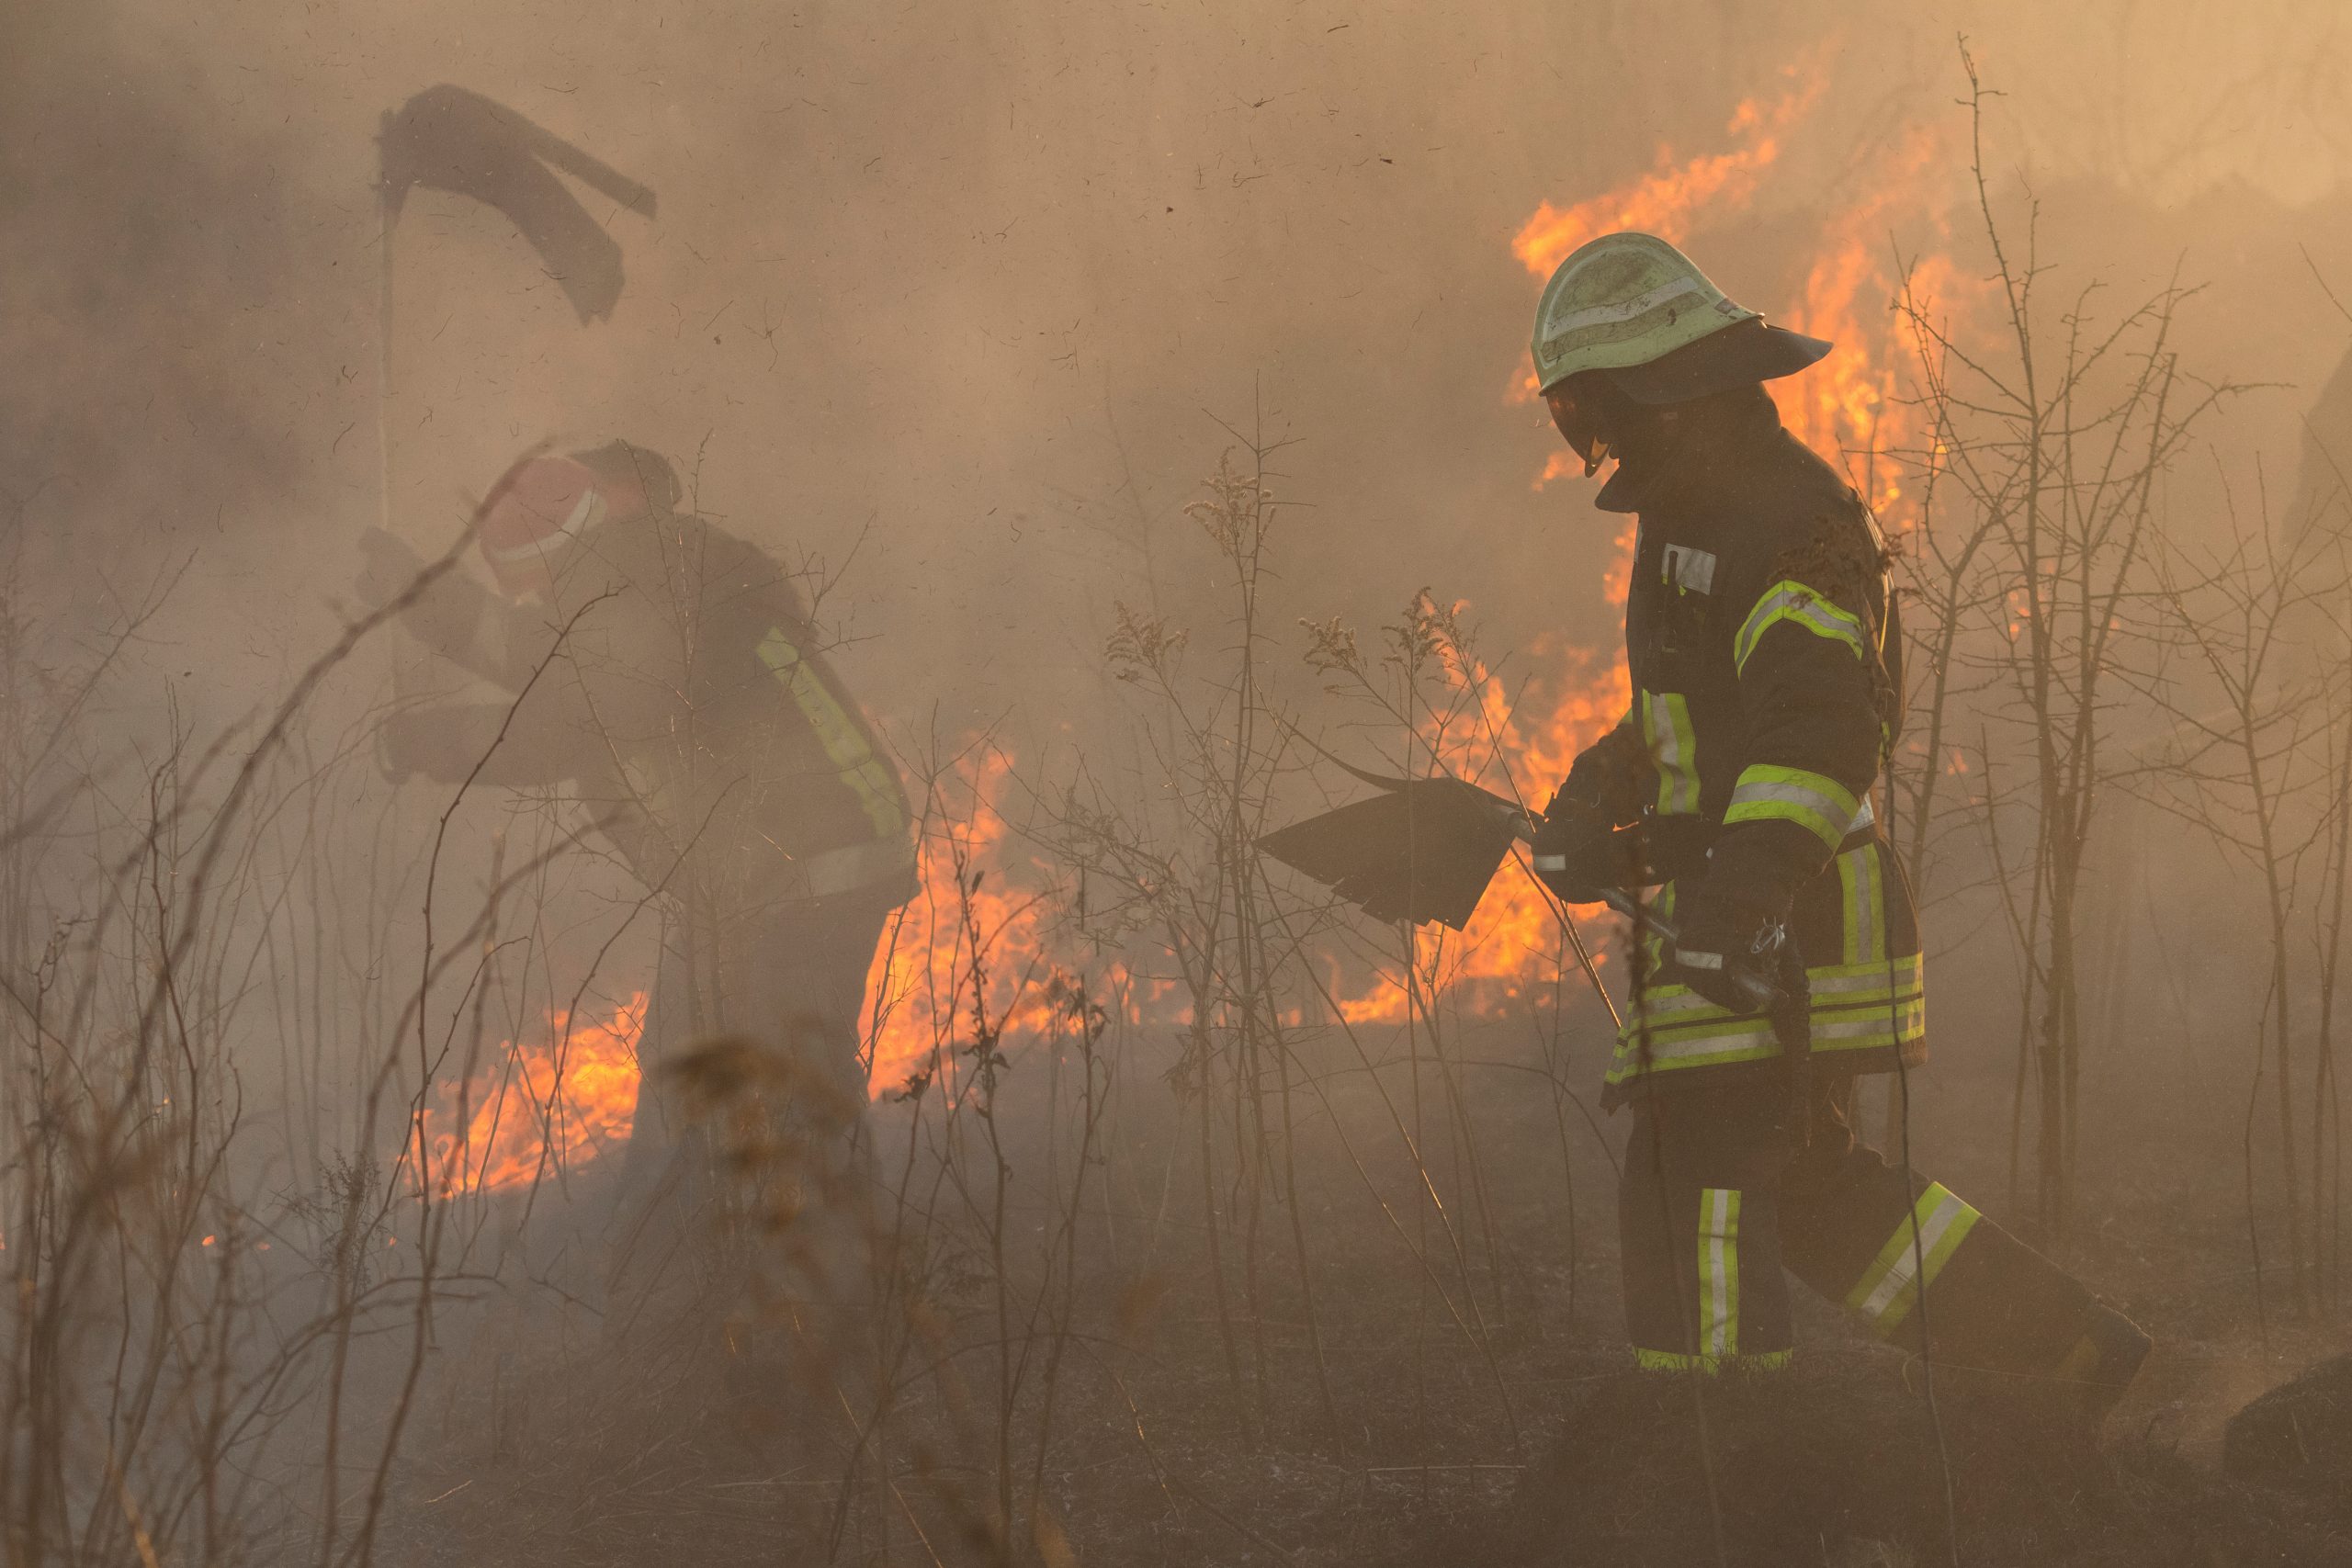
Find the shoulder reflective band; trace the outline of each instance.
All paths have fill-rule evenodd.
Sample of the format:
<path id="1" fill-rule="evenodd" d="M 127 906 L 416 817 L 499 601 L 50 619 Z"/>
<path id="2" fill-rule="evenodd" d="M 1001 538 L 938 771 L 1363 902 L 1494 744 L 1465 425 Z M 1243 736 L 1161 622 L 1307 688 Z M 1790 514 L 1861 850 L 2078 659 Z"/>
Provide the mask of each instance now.
<path id="1" fill-rule="evenodd" d="M 1696 757 L 1696 739 L 1686 699 L 1679 694 L 1654 694 L 1645 690 L 1638 694 L 1643 740 L 1660 775 L 1657 808 L 1660 814 L 1694 814 L 1699 810 L 1700 783 Z"/>
<path id="2" fill-rule="evenodd" d="M 1785 579 L 1767 590 L 1749 613 L 1734 639 L 1735 670 L 1741 672 L 1761 637 L 1772 626 L 1786 620 L 1819 637 L 1848 645 L 1859 660 L 1866 657 L 1866 644 L 1862 625 L 1857 617 L 1815 590 Z"/>
<path id="3" fill-rule="evenodd" d="M 1855 795 L 1834 779 L 1806 770 L 1754 763 L 1742 771 L 1723 819 L 1726 828 L 1742 822 L 1775 819 L 1792 821 L 1814 833 L 1832 851 L 1853 827 L 1860 810 Z"/>
<path id="4" fill-rule="evenodd" d="M 1862 1316 L 1881 1337 L 1890 1337 L 1907 1317 L 1919 1294 L 1915 1274 L 1930 1286 L 1980 1217 L 1979 1212 L 1938 1183 L 1931 1183 L 1920 1195 L 1914 1209 L 1898 1225 L 1847 1298 L 1848 1305 Z"/>
<path id="5" fill-rule="evenodd" d="M 756 649 L 763 662 L 786 686 L 842 780 L 857 796 L 877 839 L 903 834 L 909 826 L 894 778 L 870 749 L 860 728 L 781 628 L 772 626 Z"/>
<path id="6" fill-rule="evenodd" d="M 1741 1194 L 1738 1190 L 1703 1189 L 1700 1195 L 1698 1238 L 1700 1348 L 1709 1357 L 1723 1358 L 1738 1353 L 1738 1275 L 1737 1234 Z"/>

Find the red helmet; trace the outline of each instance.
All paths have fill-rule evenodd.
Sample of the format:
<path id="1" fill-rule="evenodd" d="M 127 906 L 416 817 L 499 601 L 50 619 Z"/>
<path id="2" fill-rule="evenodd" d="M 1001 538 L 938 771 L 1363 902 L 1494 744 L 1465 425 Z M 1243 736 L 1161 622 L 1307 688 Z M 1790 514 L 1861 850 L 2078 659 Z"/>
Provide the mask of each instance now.
<path id="1" fill-rule="evenodd" d="M 571 457 L 532 456 L 514 465 L 494 488 L 480 513 L 478 545 L 502 588 L 513 593 L 538 585 L 552 575 L 578 536 L 604 518 L 610 507 L 594 470 Z"/>

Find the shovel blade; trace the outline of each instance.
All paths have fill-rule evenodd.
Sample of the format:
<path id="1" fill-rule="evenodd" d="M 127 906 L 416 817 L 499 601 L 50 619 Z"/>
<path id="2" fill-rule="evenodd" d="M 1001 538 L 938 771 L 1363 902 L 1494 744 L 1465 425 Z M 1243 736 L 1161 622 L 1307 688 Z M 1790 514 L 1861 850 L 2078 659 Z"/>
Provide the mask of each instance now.
<path id="1" fill-rule="evenodd" d="M 1514 840 L 1509 803 L 1460 780 L 1435 778 L 1409 782 L 1381 795 L 1273 831 L 1256 840 L 1261 852 L 1327 886 L 1381 921 L 1438 922 L 1456 930 L 1464 928 Z"/>

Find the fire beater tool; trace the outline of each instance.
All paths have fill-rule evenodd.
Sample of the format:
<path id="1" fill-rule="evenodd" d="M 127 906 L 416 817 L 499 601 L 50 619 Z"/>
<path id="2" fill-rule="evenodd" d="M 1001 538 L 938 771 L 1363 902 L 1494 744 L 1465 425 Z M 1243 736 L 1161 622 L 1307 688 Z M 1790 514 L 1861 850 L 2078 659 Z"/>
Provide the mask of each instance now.
<path id="1" fill-rule="evenodd" d="M 1513 843 L 1531 842 L 1542 817 L 1503 795 L 1449 774 L 1409 780 L 1372 773 L 1341 762 L 1341 768 L 1382 793 L 1266 834 L 1256 841 L 1260 851 L 1326 886 L 1377 919 L 1439 923 L 1459 931 L 1467 921 Z M 1674 928 L 1625 893 L 1612 888 L 1602 895 L 1607 906 L 1676 948 L 1680 942 Z M 1755 1010 L 1771 1012 L 1778 1029 L 1792 1005 L 1788 991 L 1755 976 L 1744 976 L 1747 1002 Z M 1587 958 L 1586 971 L 1613 1017 L 1618 1011 Z M 1581 959 L 1586 957 L 1572 924 L 1566 928 Z"/>
<path id="2" fill-rule="evenodd" d="M 621 246 L 556 174 L 560 172 L 619 207 L 650 220 L 657 213 L 656 193 L 501 103 L 451 84 L 426 88 L 382 116 L 378 141 L 379 282 L 377 357 L 378 527 L 397 533 L 392 513 L 392 442 L 389 407 L 393 384 L 393 252 L 400 213 L 412 188 L 436 188 L 468 197 L 502 213 L 538 254 L 548 276 L 560 286 L 582 325 L 609 317 L 623 288 Z M 408 695 L 419 682 L 413 661 L 395 655 L 392 669 L 395 689 Z"/>

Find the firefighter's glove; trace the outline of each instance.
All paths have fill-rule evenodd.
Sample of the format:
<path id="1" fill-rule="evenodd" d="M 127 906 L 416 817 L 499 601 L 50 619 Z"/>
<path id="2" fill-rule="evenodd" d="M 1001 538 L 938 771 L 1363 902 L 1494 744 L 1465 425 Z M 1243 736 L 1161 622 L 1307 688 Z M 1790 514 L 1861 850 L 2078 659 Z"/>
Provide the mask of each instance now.
<path id="1" fill-rule="evenodd" d="M 1574 800 L 1596 810 L 1613 827 L 1634 822 L 1657 790 L 1656 768 L 1639 734 L 1622 727 L 1609 731 L 1577 756 L 1566 780 L 1560 787 L 1555 801 Z"/>
<path id="2" fill-rule="evenodd" d="M 1702 880 L 1678 905 L 1679 929 L 1674 958 L 1664 977 L 1686 985 L 1711 1002 L 1738 1013 L 1766 1011 L 1781 997 L 1794 952 L 1789 938 L 1786 905 L 1776 908 L 1749 899 L 1715 893 Z"/>
<path id="3" fill-rule="evenodd" d="M 354 592 L 364 609 L 371 613 L 386 605 L 410 588 L 427 563 L 403 540 L 383 529 L 371 527 L 359 539 L 363 564 L 354 582 Z"/>
<path id="4" fill-rule="evenodd" d="M 1563 902 L 1573 905 L 1601 902 L 1609 891 L 1640 886 L 1642 870 L 1638 829 L 1617 829 L 1595 806 L 1572 798 L 1565 786 L 1548 807 L 1533 836 L 1530 849 L 1534 874 Z"/>

